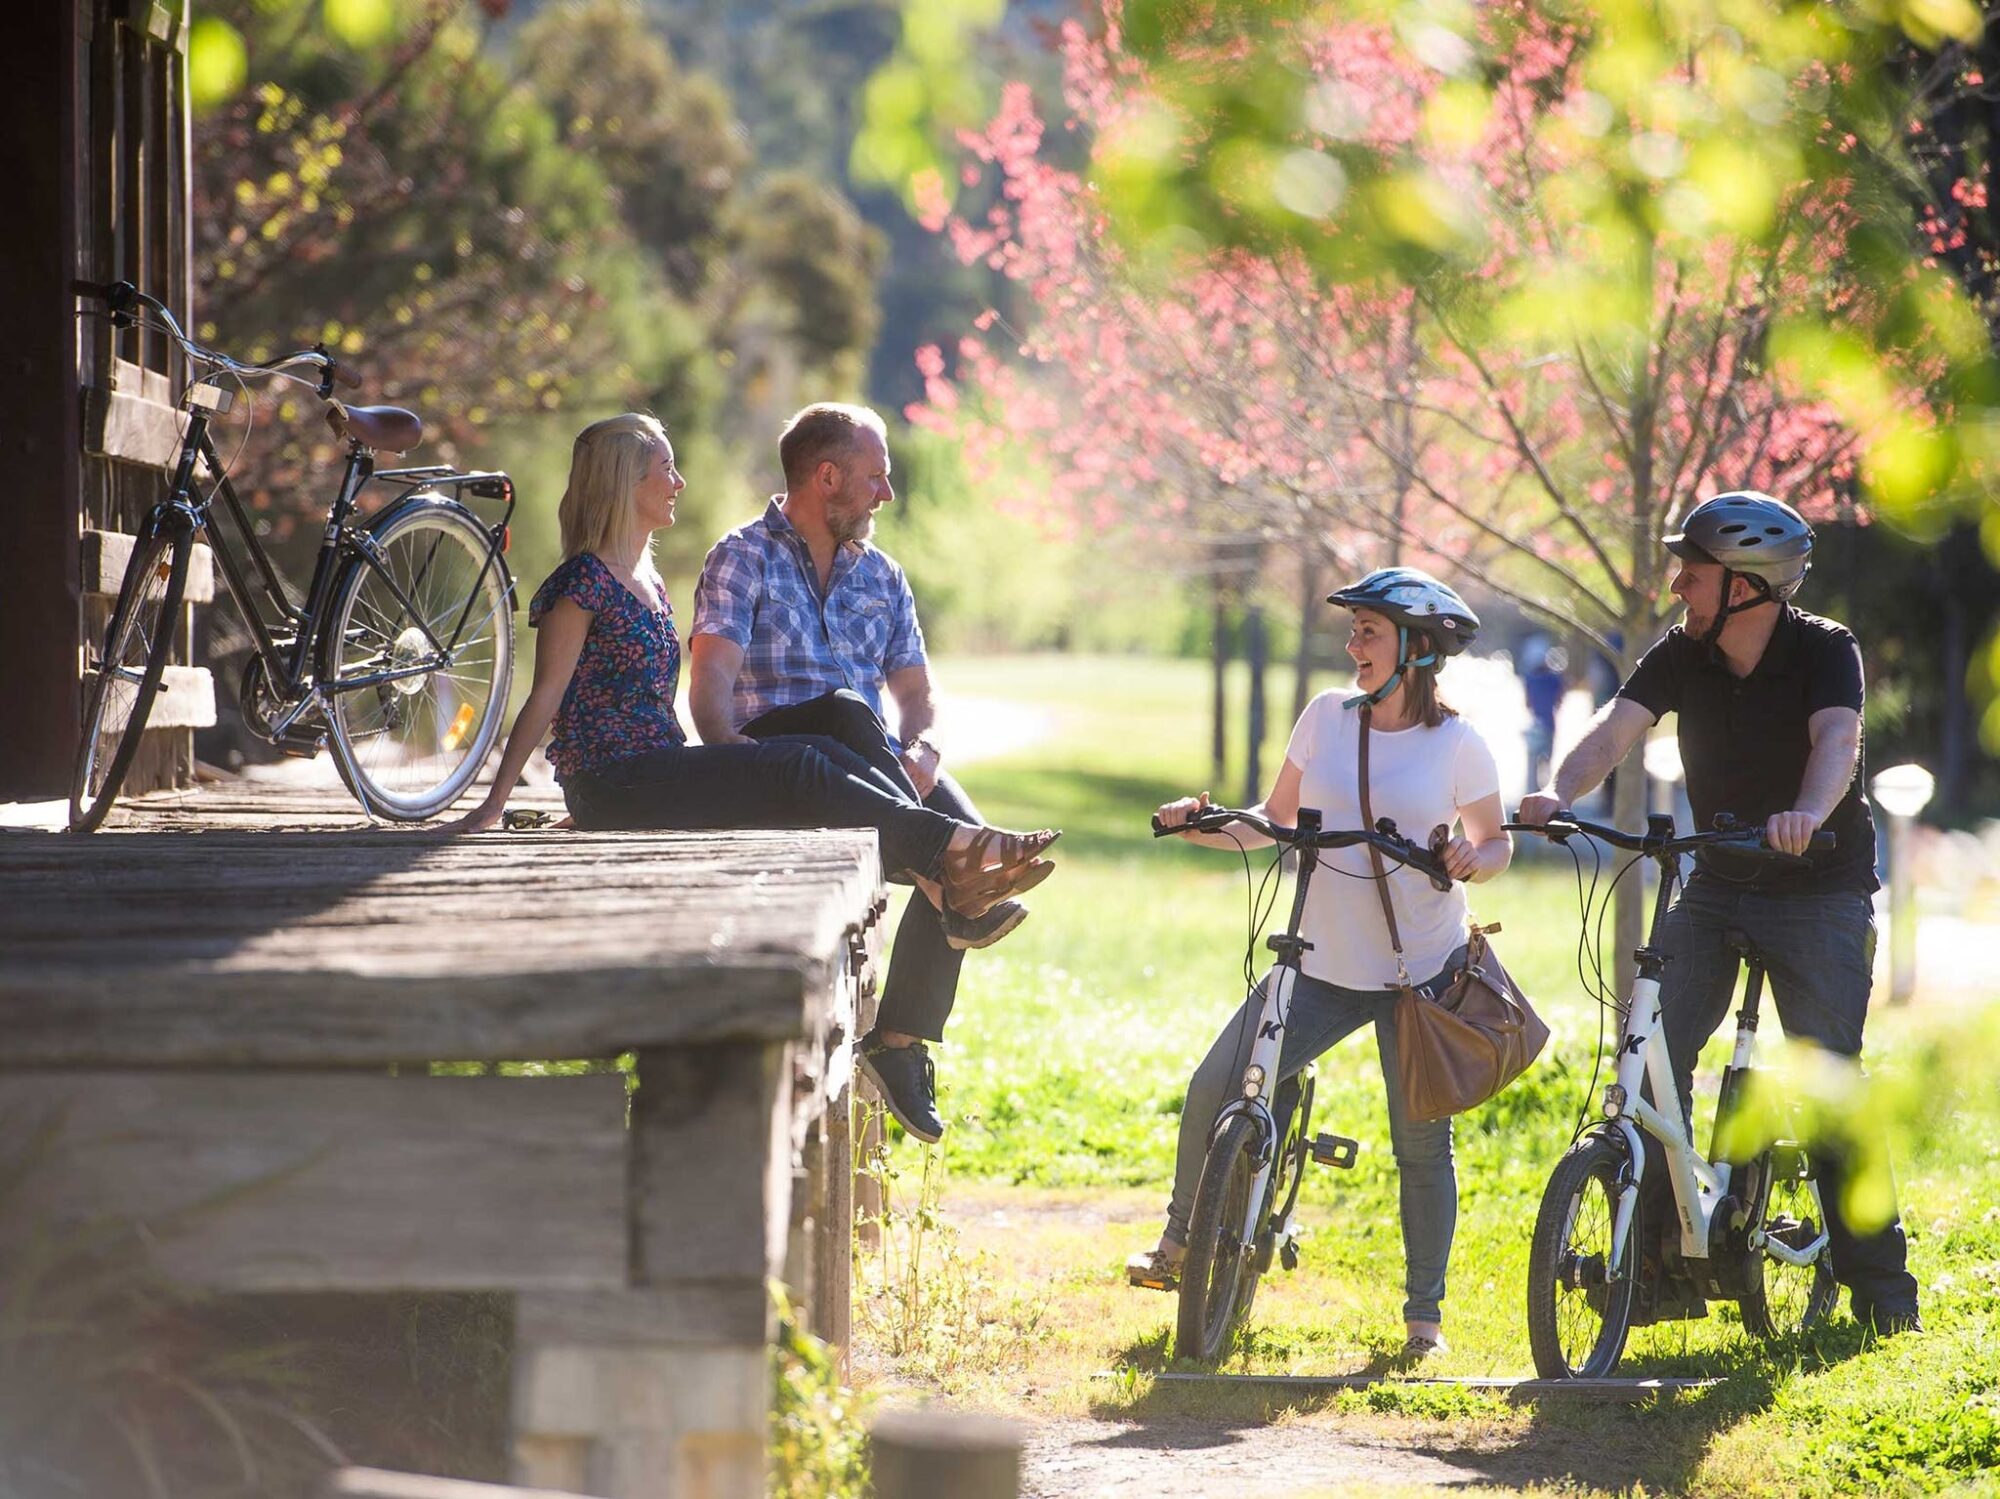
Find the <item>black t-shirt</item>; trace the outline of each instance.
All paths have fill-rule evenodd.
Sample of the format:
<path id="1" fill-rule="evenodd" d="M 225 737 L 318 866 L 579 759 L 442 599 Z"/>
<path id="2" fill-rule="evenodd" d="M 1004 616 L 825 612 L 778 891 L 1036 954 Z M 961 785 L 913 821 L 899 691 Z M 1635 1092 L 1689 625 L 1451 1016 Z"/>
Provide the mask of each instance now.
<path id="1" fill-rule="evenodd" d="M 1716 814 L 1726 812 L 1754 826 L 1795 805 L 1810 751 L 1809 720 L 1825 708 L 1863 709 L 1863 678 L 1859 647 L 1852 633 L 1837 623 L 1781 605 L 1779 619 L 1763 655 L 1750 675 L 1740 679 L 1679 626 L 1672 629 L 1645 654 L 1618 692 L 1659 719 L 1675 712 L 1690 802 L 1698 828 L 1710 827 Z M 1795 893 L 1876 890 L 1874 827 L 1865 796 L 1865 757 L 1824 827 L 1835 835 L 1835 849 L 1809 855 L 1810 867 L 1794 867 L 1715 850 L 1703 850 L 1698 863 L 1719 878 Z"/>

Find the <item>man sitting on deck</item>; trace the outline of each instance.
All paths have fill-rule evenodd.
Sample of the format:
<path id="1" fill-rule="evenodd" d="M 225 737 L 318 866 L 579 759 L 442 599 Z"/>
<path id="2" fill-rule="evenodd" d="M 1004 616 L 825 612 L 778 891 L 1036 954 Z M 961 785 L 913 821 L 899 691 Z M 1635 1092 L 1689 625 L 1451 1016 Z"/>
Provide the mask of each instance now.
<path id="1" fill-rule="evenodd" d="M 822 402 L 798 411 L 780 435 L 779 454 L 787 486 L 759 518 L 728 533 L 709 551 L 697 589 L 691 642 L 690 711 L 704 743 L 720 744 L 804 733 L 838 739 L 908 788 L 930 809 L 977 822 L 978 816 L 964 790 L 940 768 L 941 752 L 929 733 L 936 716 L 924 643 L 911 591 L 901 567 L 870 543 L 874 511 L 894 498 L 884 423 L 872 409 Z M 1017 900 L 1005 900 L 975 920 L 910 901 L 898 930 L 875 1029 L 862 1039 L 861 1064 L 903 1127 L 920 1141 L 936 1142 L 944 1128 L 936 1109 L 934 1069 L 925 1043 L 939 1041 L 955 1000 L 964 949 L 990 945 L 1018 926 L 1028 913 Z M 900 738 L 889 735 L 882 718 L 884 688 L 896 700 Z"/>

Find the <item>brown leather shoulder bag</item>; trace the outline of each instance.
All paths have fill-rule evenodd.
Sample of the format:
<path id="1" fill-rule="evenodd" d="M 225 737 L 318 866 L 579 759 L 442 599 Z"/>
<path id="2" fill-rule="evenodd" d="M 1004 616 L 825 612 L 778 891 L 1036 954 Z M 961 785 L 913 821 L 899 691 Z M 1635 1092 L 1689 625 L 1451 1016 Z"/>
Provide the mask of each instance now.
<path id="1" fill-rule="evenodd" d="M 1498 1094 L 1534 1060 L 1548 1040 L 1549 1030 L 1503 968 L 1487 939 L 1500 925 L 1472 926 L 1468 942 L 1446 970 L 1449 976 L 1434 995 L 1414 985 L 1407 971 L 1382 855 L 1371 845 L 1370 858 L 1400 976 L 1395 1011 L 1399 1084 L 1408 1116 L 1428 1123 L 1471 1109 Z M 1375 828 L 1369 795 L 1370 709 L 1361 709 L 1358 763 L 1359 801 L 1365 824 Z"/>

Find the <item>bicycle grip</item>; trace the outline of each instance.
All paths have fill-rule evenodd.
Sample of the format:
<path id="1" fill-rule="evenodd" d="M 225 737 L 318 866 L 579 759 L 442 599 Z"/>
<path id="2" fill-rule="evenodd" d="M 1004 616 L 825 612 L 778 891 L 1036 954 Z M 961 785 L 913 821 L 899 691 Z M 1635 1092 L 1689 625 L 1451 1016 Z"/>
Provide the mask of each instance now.
<path id="1" fill-rule="evenodd" d="M 1159 838 L 1174 836 L 1189 829 L 1187 824 L 1179 827 L 1165 826 L 1157 813 L 1151 817 L 1151 825 L 1154 837 Z"/>
<path id="2" fill-rule="evenodd" d="M 361 388 L 363 382 L 360 377 L 336 362 L 329 362 L 328 371 L 333 383 L 343 388 L 352 390 Z"/>

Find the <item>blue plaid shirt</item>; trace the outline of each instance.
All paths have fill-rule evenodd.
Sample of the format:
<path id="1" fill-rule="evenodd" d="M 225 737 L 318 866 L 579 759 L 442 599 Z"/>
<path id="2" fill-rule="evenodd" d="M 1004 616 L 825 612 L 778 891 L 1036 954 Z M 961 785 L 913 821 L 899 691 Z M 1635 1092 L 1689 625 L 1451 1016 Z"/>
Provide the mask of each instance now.
<path id="1" fill-rule="evenodd" d="M 838 549 L 824 597 L 806 542 L 780 511 L 780 497 L 773 497 L 762 517 L 724 535 L 708 553 L 695 593 L 692 635 L 712 634 L 734 641 L 745 653 L 733 700 L 733 727 L 739 727 L 771 709 L 796 704 L 845 686 L 862 696 L 883 717 L 882 688 L 889 673 L 927 660 L 911 590 L 901 567 L 877 548 L 858 542 Z"/>

